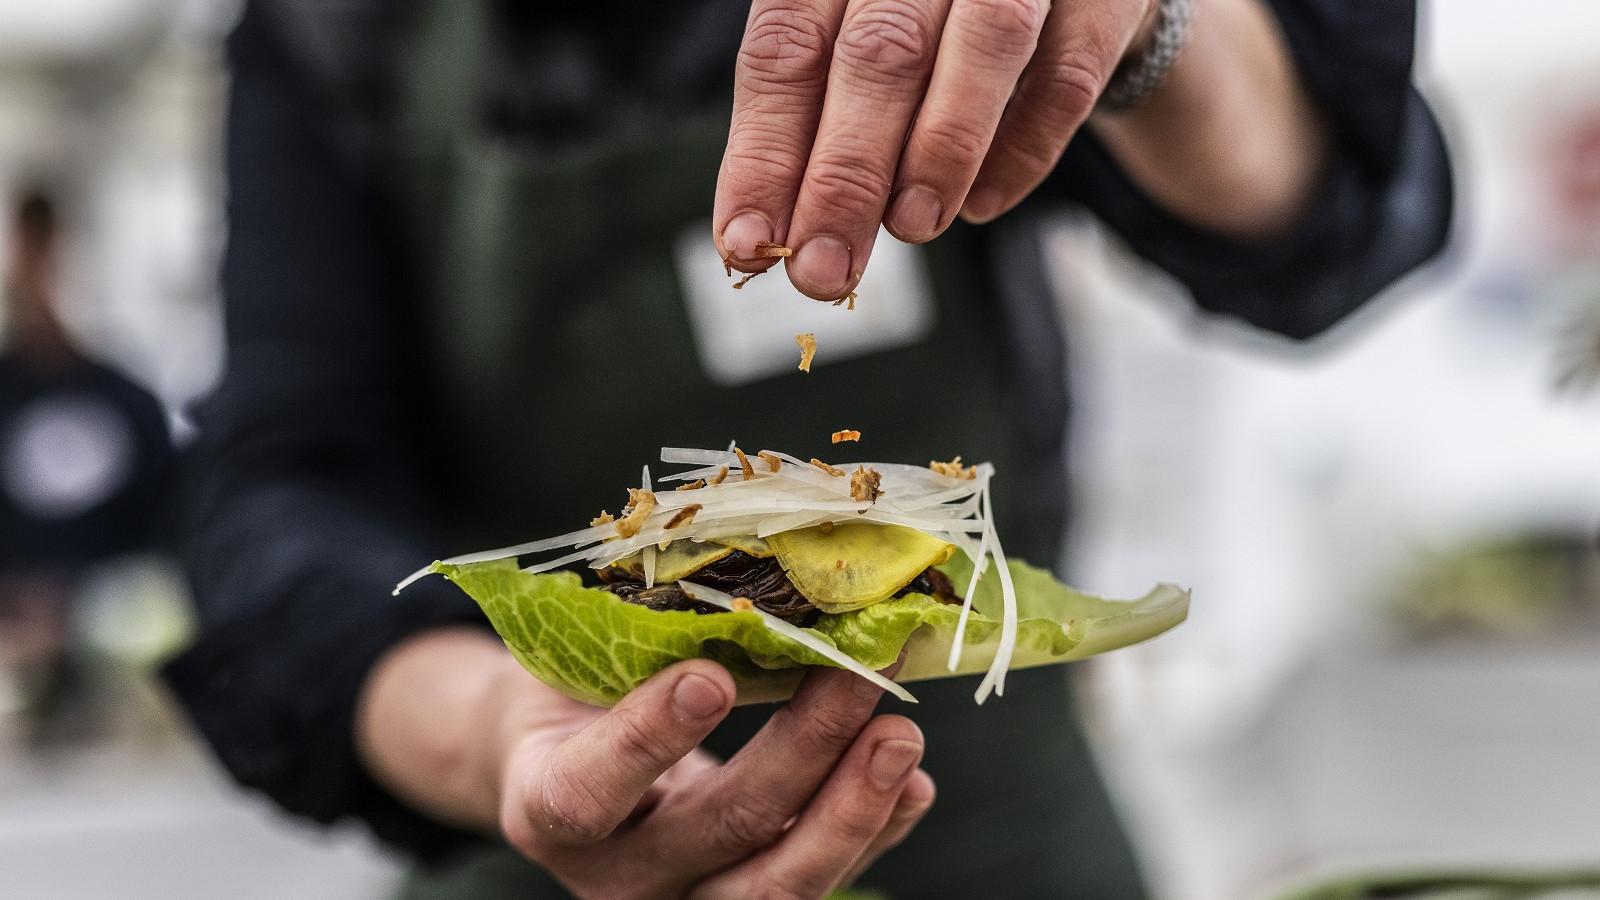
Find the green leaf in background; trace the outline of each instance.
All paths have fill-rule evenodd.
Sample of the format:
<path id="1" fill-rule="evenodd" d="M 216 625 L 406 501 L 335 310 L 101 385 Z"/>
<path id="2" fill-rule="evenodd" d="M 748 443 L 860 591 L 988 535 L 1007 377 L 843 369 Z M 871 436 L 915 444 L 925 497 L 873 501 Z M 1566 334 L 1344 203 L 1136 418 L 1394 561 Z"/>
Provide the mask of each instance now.
<path id="1" fill-rule="evenodd" d="M 510 560 L 459 566 L 435 564 L 435 568 L 475 598 L 516 658 L 541 681 L 580 701 L 608 707 L 657 671 L 681 659 L 708 657 L 727 667 L 738 686 L 740 703 L 780 700 L 792 694 L 806 666 L 832 664 L 816 652 L 768 628 L 758 612 L 741 612 L 701 615 L 691 612 L 660 612 L 624 602 L 609 592 L 584 587 L 574 572 L 527 575 Z M 990 573 L 979 583 L 959 671 L 951 674 L 945 666 L 961 610 L 916 593 L 848 613 L 822 616 L 813 630 L 853 658 L 876 670 L 890 665 L 904 648 L 907 657 L 895 681 L 908 682 L 985 671 L 999 642 L 1001 601 L 998 579 Z M 1110 601 L 1066 588 L 1044 571 L 1015 561 L 1010 568 L 1017 588 L 1020 619 L 1013 669 L 1078 659 L 1148 639 L 1180 623 L 1187 614 L 1189 592 L 1162 584 L 1137 601 Z M 940 568 L 964 591 L 971 574 L 971 563 L 960 554 Z"/>

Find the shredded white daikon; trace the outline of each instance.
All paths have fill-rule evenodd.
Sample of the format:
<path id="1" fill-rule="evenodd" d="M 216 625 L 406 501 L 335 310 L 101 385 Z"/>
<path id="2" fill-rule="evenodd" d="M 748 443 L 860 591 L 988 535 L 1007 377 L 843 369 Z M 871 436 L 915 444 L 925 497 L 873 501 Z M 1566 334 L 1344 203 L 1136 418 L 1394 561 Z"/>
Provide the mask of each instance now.
<path id="1" fill-rule="evenodd" d="M 952 643 L 948 664 L 948 669 L 953 672 L 957 670 L 964 645 L 965 632 L 972 608 L 973 601 L 980 579 L 986 568 L 989 537 L 989 530 L 984 528 L 976 553 L 969 552 L 969 559 L 974 560 L 973 573 L 965 593 L 956 633 Z M 978 498 L 982 501 L 987 497 L 987 475 L 981 475 L 976 479 L 980 481 Z M 980 517 L 987 521 L 987 506 L 980 506 Z"/>
<path id="2" fill-rule="evenodd" d="M 949 658 L 952 671 L 959 663 L 974 592 L 992 560 L 999 570 L 1004 616 L 997 653 L 975 696 L 981 704 L 991 692 L 1001 695 L 1016 640 L 1017 622 L 1016 596 L 993 523 L 989 486 L 994 470 L 988 462 L 973 467 L 969 479 L 946 475 L 927 467 L 888 463 L 837 463 L 836 468 L 850 473 L 863 466 L 881 474 L 880 494 L 873 502 L 850 500 L 850 481 L 789 455 L 772 452 L 779 468 L 772 472 L 766 460 L 753 461 L 753 473 L 747 479 L 731 444 L 727 450 L 662 448 L 661 462 L 694 466 L 686 471 L 665 476 L 663 482 L 686 482 L 714 478 L 726 468 L 724 481 L 681 491 L 664 489 L 654 494 L 655 504 L 643 519 L 637 534 L 621 538 L 614 522 L 603 523 L 547 539 L 449 558 L 443 562 L 458 565 L 571 550 L 555 558 L 527 566 L 526 572 L 542 572 L 580 561 L 599 569 L 641 551 L 646 584 L 654 584 L 655 546 L 670 540 L 704 541 L 743 535 L 763 536 L 829 522 L 867 521 L 909 527 L 954 544 L 972 560 L 974 568 Z M 677 512 L 690 505 L 700 505 L 691 522 L 669 530 L 665 527 Z M 423 568 L 399 583 L 395 593 L 429 573 Z M 642 471 L 642 490 L 655 491 L 648 465 Z M 775 619 L 785 629 L 805 636 L 808 632 Z"/>
<path id="3" fill-rule="evenodd" d="M 855 660 L 830 643 L 823 640 L 814 632 L 798 627 L 753 606 L 749 611 L 758 614 L 767 627 L 811 649 L 905 701 L 914 703 L 919 702 L 905 688 Z M 712 588 L 681 579 L 677 584 L 693 600 L 709 603 L 729 611 L 735 611 L 732 596 Z"/>
<path id="4" fill-rule="evenodd" d="M 994 661 L 975 693 L 975 701 L 981 705 L 986 699 L 991 689 L 997 695 L 1003 696 L 1005 677 L 1015 648 L 1018 623 L 1015 588 L 1002 550 L 991 526 L 989 532 L 991 550 L 1002 589 L 1003 607 L 1001 634 Z"/>

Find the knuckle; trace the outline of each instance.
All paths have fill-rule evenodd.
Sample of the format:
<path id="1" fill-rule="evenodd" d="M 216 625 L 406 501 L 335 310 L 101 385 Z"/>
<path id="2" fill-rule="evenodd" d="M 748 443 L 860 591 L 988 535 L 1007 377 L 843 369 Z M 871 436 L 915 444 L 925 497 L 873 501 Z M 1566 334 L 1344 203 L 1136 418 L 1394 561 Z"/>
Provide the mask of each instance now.
<path id="1" fill-rule="evenodd" d="M 740 857 L 765 847 L 779 836 L 788 817 L 786 812 L 755 796 L 730 797 L 719 811 L 711 834 L 717 850 L 730 856 Z"/>
<path id="2" fill-rule="evenodd" d="M 1029 179 L 1039 177 L 1053 169 L 1064 147 L 1042 130 L 1017 130 L 1013 135 L 1006 152 L 1011 164 L 1009 168 Z"/>
<path id="3" fill-rule="evenodd" d="M 792 186 L 798 183 L 804 174 L 805 159 L 795 152 L 796 137 L 792 134 L 751 121 L 736 126 L 736 137 L 730 141 L 723 167 L 730 171 L 760 172 L 765 184 L 780 184 Z"/>
<path id="4" fill-rule="evenodd" d="M 890 191 L 891 181 L 888 176 L 868 166 L 833 158 L 828 154 L 813 160 L 807 175 L 812 195 L 816 202 L 830 212 L 852 215 L 871 215 L 875 211 L 881 209 Z"/>
<path id="5" fill-rule="evenodd" d="M 1030 47 L 1037 40 L 1049 11 L 1049 3 L 1044 0 L 968 0 L 971 17 L 979 26 L 982 39 L 992 43 L 991 50 L 1014 53 L 1019 49 Z"/>
<path id="6" fill-rule="evenodd" d="M 1006 149 L 1005 155 L 1010 177 L 1003 179 L 1002 187 L 1006 195 L 1014 195 L 1022 191 L 1021 184 L 1029 184 L 1046 175 L 1056 167 L 1056 160 L 1061 159 L 1061 149 L 1042 135 L 1017 135 Z"/>
<path id="7" fill-rule="evenodd" d="M 790 4 L 773 4 L 761 7 L 753 13 L 738 55 L 738 66 L 753 77 L 773 85 L 804 86 L 819 86 L 825 82 L 832 29 L 813 4 L 801 2 Z"/>
<path id="8" fill-rule="evenodd" d="M 877 73 L 888 81 L 921 76 L 930 66 L 937 43 L 938 32 L 924 5 L 900 0 L 881 0 L 864 6 L 844 24 L 837 47 L 839 56 L 867 73 Z"/>
<path id="9" fill-rule="evenodd" d="M 952 167 L 966 169 L 975 168 L 986 154 L 990 144 L 991 134 L 976 127 L 976 123 L 962 119 L 941 116 L 927 119 L 918 123 L 917 150 Z"/>
<path id="10" fill-rule="evenodd" d="M 865 722 L 861 715 L 835 709 L 818 703 L 804 711 L 797 739 L 809 745 L 812 753 L 837 755 L 841 753 L 858 737 Z"/>
<path id="11" fill-rule="evenodd" d="M 633 708 L 620 706 L 613 709 L 615 750 L 618 758 L 633 768 L 642 763 L 650 766 L 665 767 L 687 751 L 675 747 L 669 738 L 658 732 L 641 712 Z"/>
<path id="12" fill-rule="evenodd" d="M 589 782 L 569 769 L 552 769 L 547 772 L 536 800 L 538 807 L 538 822 L 562 843 L 584 844 L 598 842 L 611 832 L 611 825 L 604 813 L 604 806 Z M 538 841 L 543 835 L 533 835 L 531 839 Z"/>
<path id="13" fill-rule="evenodd" d="M 1076 122 L 1086 117 L 1092 110 L 1104 86 L 1104 76 L 1083 61 L 1074 59 L 1065 59 L 1044 67 L 1038 74 L 1033 87 L 1041 94 L 1044 103 Z"/>

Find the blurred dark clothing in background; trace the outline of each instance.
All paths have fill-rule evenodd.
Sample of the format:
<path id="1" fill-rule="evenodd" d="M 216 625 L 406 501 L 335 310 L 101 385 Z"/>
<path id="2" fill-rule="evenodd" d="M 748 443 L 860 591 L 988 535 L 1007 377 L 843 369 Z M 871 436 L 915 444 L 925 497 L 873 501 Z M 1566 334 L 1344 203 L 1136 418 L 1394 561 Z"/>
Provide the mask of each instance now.
<path id="1" fill-rule="evenodd" d="M 73 574 L 102 559 L 149 546 L 162 495 L 170 449 L 163 412 L 153 396 L 115 371 L 80 357 L 61 369 L 40 370 L 18 355 L 0 354 L 0 572 L 41 569 Z"/>
<path id="2" fill-rule="evenodd" d="M 6 342 L 0 357 L 0 664 L 9 669 L 34 719 L 49 719 L 77 681 L 69 656 L 72 599 L 84 574 L 96 563 L 152 545 L 172 453 L 163 410 L 153 396 L 123 376 L 83 356 L 62 327 L 55 310 L 58 263 L 56 217 L 49 197 L 33 192 L 17 205 L 14 253 L 5 292 Z"/>

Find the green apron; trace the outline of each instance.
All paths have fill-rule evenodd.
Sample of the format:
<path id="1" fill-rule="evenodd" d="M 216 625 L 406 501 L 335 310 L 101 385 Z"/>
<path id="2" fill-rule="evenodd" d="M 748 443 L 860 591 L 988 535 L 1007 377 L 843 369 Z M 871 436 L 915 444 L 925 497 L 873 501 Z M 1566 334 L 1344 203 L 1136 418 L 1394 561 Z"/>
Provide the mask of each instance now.
<path id="1" fill-rule="evenodd" d="M 937 324 L 922 342 L 747 385 L 720 387 L 702 373 L 678 281 L 674 243 L 685 228 L 708 219 L 727 130 L 726 110 L 634 138 L 542 154 L 524 153 L 495 140 L 480 124 L 477 83 L 486 43 L 486 2 L 421 2 L 403 64 L 399 119 L 407 216 L 423 279 L 418 320 L 424 332 L 438 434 L 445 437 L 448 514 L 453 536 L 467 550 L 568 531 L 610 506 L 613 513 L 662 446 L 771 448 L 830 460 L 854 455 L 907 463 L 954 457 L 995 461 L 998 521 L 1013 556 L 1052 561 L 1060 534 L 1056 511 L 1028 494 L 1028 477 L 1012 461 L 994 345 L 984 342 L 983 279 L 971 263 L 982 232 L 964 229 L 938 242 L 925 256 L 936 296 Z M 1059 667 L 1013 674 L 1005 697 L 975 706 L 972 678 L 917 685 L 920 706 L 885 705 L 916 720 L 927 736 L 926 767 L 939 784 L 940 800 L 915 833 L 860 880 L 891 897 L 1084 898 L 1131 900 L 1145 896 L 1133 859 L 1076 725 L 1066 678 Z M 555 898 L 568 896 L 532 866 L 500 849 L 455 870 L 411 879 L 406 897 Z M 761 726 L 770 707 L 740 708 L 707 742 L 708 750 L 727 757 Z M 862 429 L 863 443 L 842 454 L 827 437 L 840 427 Z M 818 317 L 849 312 L 818 304 Z"/>

